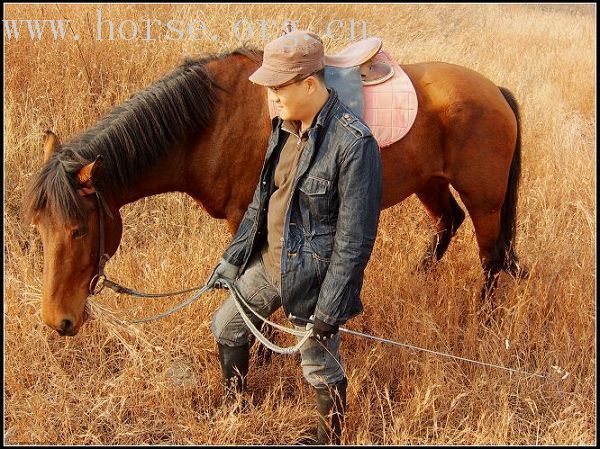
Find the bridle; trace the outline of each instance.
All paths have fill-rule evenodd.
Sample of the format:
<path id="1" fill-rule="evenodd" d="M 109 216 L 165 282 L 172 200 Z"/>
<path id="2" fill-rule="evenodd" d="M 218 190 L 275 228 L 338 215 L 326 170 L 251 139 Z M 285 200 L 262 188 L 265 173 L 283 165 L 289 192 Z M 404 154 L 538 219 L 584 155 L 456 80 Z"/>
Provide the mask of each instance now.
<path id="1" fill-rule="evenodd" d="M 147 298 L 154 298 L 172 296 L 194 291 L 198 292 L 191 297 L 187 299 L 172 309 L 168 311 L 155 316 L 143 319 L 128 321 L 131 323 L 141 323 L 155 320 L 167 316 L 180 310 L 195 301 L 205 292 L 209 290 L 205 285 L 195 287 L 184 290 L 174 292 L 158 293 L 143 293 L 121 285 L 109 279 L 105 273 L 104 268 L 110 257 L 105 251 L 105 236 L 104 215 L 114 218 L 101 192 L 93 187 L 89 188 L 78 188 L 79 195 L 84 197 L 95 193 L 96 198 L 98 215 L 98 270 L 90 282 L 88 290 L 88 296 L 94 296 L 99 294 L 106 285 L 117 293 L 123 293 L 132 296 Z"/>
<path id="2" fill-rule="evenodd" d="M 99 294 L 107 283 L 107 279 L 104 270 L 105 265 L 110 257 L 105 251 L 105 237 L 104 216 L 105 214 L 114 220 L 114 218 L 103 197 L 99 191 L 92 187 L 93 188 L 79 188 L 78 192 L 81 197 L 95 194 L 97 202 L 99 238 L 98 247 L 99 254 L 98 261 L 98 270 L 92 279 L 89 285 L 89 295 L 93 296 Z"/>

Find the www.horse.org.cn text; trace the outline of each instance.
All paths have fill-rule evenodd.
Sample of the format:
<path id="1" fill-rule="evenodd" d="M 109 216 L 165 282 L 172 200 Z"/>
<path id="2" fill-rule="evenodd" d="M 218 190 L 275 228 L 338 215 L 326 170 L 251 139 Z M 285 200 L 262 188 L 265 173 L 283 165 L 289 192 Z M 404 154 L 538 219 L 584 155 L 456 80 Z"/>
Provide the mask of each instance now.
<path id="1" fill-rule="evenodd" d="M 197 41 L 228 41 L 232 38 L 242 41 L 257 39 L 264 41 L 269 41 L 281 35 L 283 29 L 289 24 L 289 32 L 298 29 L 303 25 L 298 20 L 250 19 L 242 18 L 232 23 L 229 30 L 230 36 L 213 33 L 206 21 L 195 19 L 171 19 L 165 22 L 155 18 L 124 19 L 118 20 L 105 15 L 101 9 L 97 9 L 95 27 L 90 27 L 68 19 L 3 19 L 4 36 L 7 41 L 26 40 L 79 40 L 83 38 L 76 30 L 81 29 L 88 29 L 96 41 L 113 41 L 117 40 L 154 42 L 159 41 L 174 41 L 187 39 Z M 313 31 L 332 41 L 355 41 L 367 38 L 367 22 L 363 19 L 335 19 L 331 18 L 322 29 Z"/>

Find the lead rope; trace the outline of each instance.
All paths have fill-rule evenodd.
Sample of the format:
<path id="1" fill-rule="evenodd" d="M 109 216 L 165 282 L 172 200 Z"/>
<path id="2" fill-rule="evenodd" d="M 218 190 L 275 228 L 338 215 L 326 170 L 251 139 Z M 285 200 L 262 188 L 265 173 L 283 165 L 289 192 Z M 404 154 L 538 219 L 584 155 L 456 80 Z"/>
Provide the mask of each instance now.
<path id="1" fill-rule="evenodd" d="M 246 302 L 235 285 L 227 280 L 221 278 L 220 282 L 226 285 L 232 294 L 236 306 L 244 322 L 256 339 L 269 349 L 276 353 L 288 355 L 297 352 L 312 335 L 314 331 L 310 328 L 304 331 L 286 327 L 273 322 L 261 316 Z M 410 349 L 429 353 L 440 356 L 447 357 L 484 366 L 508 371 L 513 373 L 533 376 L 546 379 L 545 374 L 533 373 L 453 355 L 391 340 L 339 327 L 339 331 L 360 337 Z M 277 345 L 268 340 L 254 325 L 243 308 L 242 304 L 263 322 L 281 331 L 300 338 L 297 344 L 286 348 Z M 205 292 L 214 289 L 203 286 L 197 293 L 174 308 L 166 312 L 150 317 L 138 320 L 132 320 L 126 321 L 132 324 L 150 322 L 165 317 L 174 313 L 194 302 Z M 136 293 L 136 296 L 153 297 L 166 296 L 166 294 L 152 294 Z M 302 321 L 308 324 L 315 324 L 310 320 L 290 315 L 291 319 Z M 136 291 L 129 289 L 123 290 L 126 294 Z M 187 292 L 198 289 L 193 288 L 180 292 Z M 569 373 L 562 377 L 566 378 Z M 327 348 L 319 342 L 326 350 Z"/>
<path id="2" fill-rule="evenodd" d="M 313 333 L 312 329 L 301 331 L 276 324 L 263 317 L 247 304 L 233 283 L 225 279 L 220 280 L 225 284 L 233 295 L 235 304 L 242 318 L 254 336 L 266 347 L 279 354 L 291 354 L 297 352 Z M 117 292 L 140 297 L 158 297 L 171 296 L 196 290 L 199 292 L 169 311 L 150 317 L 138 320 L 126 321 L 132 324 L 150 322 L 171 315 L 197 300 L 202 294 L 211 289 L 205 286 L 197 287 L 176 292 L 152 294 L 138 292 L 120 285 L 108 279 L 104 272 L 104 265 L 108 260 L 108 255 L 104 255 L 104 223 L 102 217 L 102 211 L 112 218 L 112 214 L 100 192 L 94 189 L 81 188 L 78 193 L 83 196 L 96 193 L 98 204 L 99 232 L 99 270 L 90 283 L 90 296 L 98 295 L 105 285 Z M 505 370 L 515 373 L 538 377 L 546 379 L 545 375 L 511 368 L 461 357 L 446 353 L 431 350 L 378 337 L 339 327 L 339 331 L 385 343 L 455 359 L 493 368 Z M 254 325 L 244 311 L 240 301 L 259 319 L 277 329 L 300 338 L 300 340 L 296 345 L 286 348 L 281 347 L 269 341 Z M 314 324 L 312 321 L 290 315 L 291 320 L 296 319 L 309 324 Z M 570 373 L 566 372 L 562 379 L 566 378 Z M 327 348 L 319 341 L 321 345 L 331 354 Z M 101 288 L 96 288 L 99 283 Z"/>
<path id="3" fill-rule="evenodd" d="M 277 324 L 263 317 L 259 314 L 245 301 L 235 285 L 224 279 L 223 283 L 232 291 L 236 306 L 242 317 L 254 336 L 267 347 L 275 352 L 283 354 L 290 354 L 299 350 L 304 343 L 312 334 L 312 329 L 302 331 L 289 328 Z M 427 349 L 363 333 L 340 327 L 339 330 L 356 336 L 374 340 L 389 344 L 451 358 L 493 368 L 505 370 L 515 373 L 538 377 L 545 379 L 545 375 L 537 373 L 533 373 L 475 360 L 446 353 Z M 254 315 L 264 322 L 282 331 L 302 338 L 300 342 L 293 347 L 287 348 L 280 347 L 270 342 L 253 324 L 246 314 L 241 305 L 240 302 L 244 304 Z M 303 318 L 290 315 L 290 318 L 302 321 L 308 324 L 315 324 L 311 321 Z"/>
<path id="4" fill-rule="evenodd" d="M 248 326 L 255 337 L 268 347 L 276 352 L 287 354 L 288 353 L 296 352 L 312 334 L 312 329 L 301 331 L 278 325 L 264 318 L 250 307 L 238 292 L 236 287 L 227 281 L 224 282 L 234 294 L 234 298 L 239 299 L 251 312 L 265 323 L 290 334 L 303 337 L 300 344 L 296 345 L 298 349 L 290 348 L 281 348 L 269 342 L 251 322 L 237 301 L 236 305 L 244 321 Z M 397 342 L 392 340 L 374 336 L 344 328 L 339 326 L 339 331 L 345 332 L 353 335 L 411 349 L 430 353 L 436 355 L 448 357 L 480 365 L 509 371 L 514 373 L 546 378 L 544 374 L 534 373 L 470 359 L 450 354 L 418 347 L 413 345 Z M 311 321 L 303 318 L 290 315 L 290 318 L 302 321 L 308 324 L 315 324 Z"/>
<path id="5" fill-rule="evenodd" d="M 226 285 L 233 294 L 235 304 L 242 318 L 254 336 L 265 346 L 275 352 L 281 354 L 291 354 L 297 352 L 312 335 L 312 330 L 302 331 L 282 326 L 263 317 L 259 314 L 245 301 L 235 285 L 227 280 L 221 281 Z M 265 323 L 269 324 L 275 328 L 292 335 L 299 337 L 301 337 L 299 342 L 295 345 L 287 348 L 281 347 L 269 341 L 254 325 L 243 309 L 240 302 L 244 304 L 252 313 Z"/>
<path id="6" fill-rule="evenodd" d="M 204 293 L 210 289 L 204 286 L 194 295 L 188 299 L 179 304 L 179 305 L 168 311 L 154 316 L 142 319 L 136 320 L 131 320 L 127 322 L 130 323 L 135 324 L 139 323 L 143 323 L 157 320 L 158 319 L 163 318 L 176 312 L 180 310 L 190 304 L 194 302 Z M 152 297 L 152 295 L 146 294 L 145 297 Z M 157 295 L 160 296 L 166 296 L 164 295 Z M 189 289 L 185 291 L 190 291 Z M 156 297 L 156 295 L 153 296 Z"/>

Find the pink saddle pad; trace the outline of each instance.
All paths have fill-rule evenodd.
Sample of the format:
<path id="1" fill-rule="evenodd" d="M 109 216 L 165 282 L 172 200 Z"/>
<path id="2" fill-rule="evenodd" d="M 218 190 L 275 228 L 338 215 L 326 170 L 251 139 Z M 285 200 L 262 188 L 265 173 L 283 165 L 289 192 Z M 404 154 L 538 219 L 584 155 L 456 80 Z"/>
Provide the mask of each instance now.
<path id="1" fill-rule="evenodd" d="M 395 60 L 382 50 L 376 55 L 375 60 L 382 60 L 389 63 L 394 68 L 394 75 L 388 80 L 380 84 L 363 86 L 364 102 L 364 119 L 381 148 L 388 146 L 398 141 L 408 133 L 414 123 L 417 114 L 418 106 L 417 96 L 412 82 Z"/>
<path id="2" fill-rule="evenodd" d="M 416 93 L 412 82 L 395 60 L 382 50 L 375 56 L 373 60 L 382 60 L 389 63 L 394 68 L 394 75 L 388 80 L 380 84 L 363 86 L 364 104 L 364 120 L 371 130 L 380 148 L 386 147 L 398 141 L 408 133 L 414 122 L 417 114 L 418 104 Z M 277 115 L 274 105 L 269 101 L 269 109 L 271 119 Z"/>

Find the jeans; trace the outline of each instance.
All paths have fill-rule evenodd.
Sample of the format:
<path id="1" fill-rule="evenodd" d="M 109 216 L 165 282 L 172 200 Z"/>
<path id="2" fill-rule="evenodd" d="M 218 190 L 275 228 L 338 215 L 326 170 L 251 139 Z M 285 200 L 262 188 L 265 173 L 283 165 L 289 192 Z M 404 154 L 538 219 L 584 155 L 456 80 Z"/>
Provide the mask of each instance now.
<path id="1" fill-rule="evenodd" d="M 300 349 L 302 370 L 306 381 L 314 387 L 323 387 L 341 381 L 345 376 L 339 350 L 340 346 L 340 334 L 338 333 L 324 343 L 319 342 L 313 338 L 309 338 Z M 241 276 L 236 280 L 235 284 L 244 299 L 257 313 L 266 318 L 276 311 L 281 305 L 281 298 L 280 291 L 273 279 L 269 275 L 265 268 L 259 249 L 252 257 Z M 211 327 L 212 332 L 216 340 L 223 345 L 234 346 L 241 346 L 249 342 L 251 333 L 242 318 L 235 304 L 235 300 L 230 292 L 228 297 L 214 314 Z M 262 324 L 261 320 L 249 311 L 248 316 L 257 329 Z M 305 327 L 295 325 L 296 330 L 306 330 Z"/>

